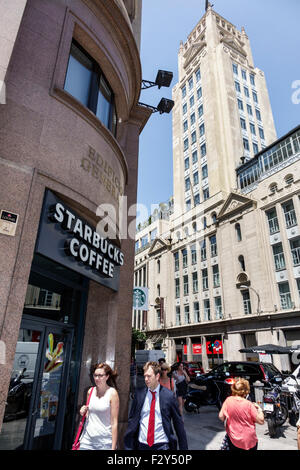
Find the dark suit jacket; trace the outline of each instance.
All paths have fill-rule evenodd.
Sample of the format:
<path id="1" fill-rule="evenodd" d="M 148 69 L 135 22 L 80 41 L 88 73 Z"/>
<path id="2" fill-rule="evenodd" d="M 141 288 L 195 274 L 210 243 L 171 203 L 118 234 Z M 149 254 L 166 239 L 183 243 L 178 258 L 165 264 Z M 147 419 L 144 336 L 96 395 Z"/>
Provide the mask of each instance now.
<path id="1" fill-rule="evenodd" d="M 173 393 L 165 387 L 160 386 L 159 395 L 160 410 L 161 412 L 163 429 L 168 438 L 170 449 L 175 450 L 177 449 L 177 441 L 173 429 L 174 426 L 177 436 L 180 450 L 188 449 L 187 439 L 182 418 L 179 411 L 177 400 Z M 127 450 L 133 450 L 138 448 L 138 438 L 140 426 L 140 418 L 142 409 L 148 389 L 144 388 L 142 389 L 137 389 L 135 395 L 131 408 L 129 417 L 127 430 L 124 439 L 124 448 Z"/>

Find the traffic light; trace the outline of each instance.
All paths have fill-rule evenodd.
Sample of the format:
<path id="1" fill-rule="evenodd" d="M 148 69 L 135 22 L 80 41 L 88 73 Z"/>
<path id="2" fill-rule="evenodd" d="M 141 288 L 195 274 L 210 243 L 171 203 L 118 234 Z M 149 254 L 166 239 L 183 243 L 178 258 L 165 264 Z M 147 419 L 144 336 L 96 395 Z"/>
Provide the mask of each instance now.
<path id="1" fill-rule="evenodd" d="M 212 342 L 211 341 L 208 347 L 209 350 L 212 354 L 214 351 L 214 343 Z"/>

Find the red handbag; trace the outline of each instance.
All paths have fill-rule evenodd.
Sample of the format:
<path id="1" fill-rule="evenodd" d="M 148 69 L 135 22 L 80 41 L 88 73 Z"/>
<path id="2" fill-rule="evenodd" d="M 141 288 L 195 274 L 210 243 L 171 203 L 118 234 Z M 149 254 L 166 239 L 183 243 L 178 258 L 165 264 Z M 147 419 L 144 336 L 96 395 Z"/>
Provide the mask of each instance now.
<path id="1" fill-rule="evenodd" d="M 79 450 L 80 446 L 80 439 L 84 424 L 86 417 L 86 413 L 82 418 L 80 423 L 78 429 L 74 442 L 72 446 L 72 450 Z M 93 392 L 94 387 L 92 387 L 92 389 L 88 397 L 87 401 L 86 406 L 88 406 Z"/>

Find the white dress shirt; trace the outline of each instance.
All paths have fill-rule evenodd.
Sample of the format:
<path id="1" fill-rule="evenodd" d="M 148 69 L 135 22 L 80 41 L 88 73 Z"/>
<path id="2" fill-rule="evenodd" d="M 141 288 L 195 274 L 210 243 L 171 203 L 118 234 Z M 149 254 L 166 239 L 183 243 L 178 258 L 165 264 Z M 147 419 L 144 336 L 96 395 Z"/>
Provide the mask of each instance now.
<path id="1" fill-rule="evenodd" d="M 140 421 L 139 440 L 142 444 L 147 444 L 148 423 L 149 423 L 150 410 L 152 399 L 152 394 L 149 388 L 141 411 Z M 162 418 L 160 410 L 159 394 L 160 386 L 159 384 L 158 386 L 154 391 L 156 392 L 155 397 L 155 423 L 154 444 L 161 443 L 169 442 L 169 441 L 164 431 L 162 423 Z"/>

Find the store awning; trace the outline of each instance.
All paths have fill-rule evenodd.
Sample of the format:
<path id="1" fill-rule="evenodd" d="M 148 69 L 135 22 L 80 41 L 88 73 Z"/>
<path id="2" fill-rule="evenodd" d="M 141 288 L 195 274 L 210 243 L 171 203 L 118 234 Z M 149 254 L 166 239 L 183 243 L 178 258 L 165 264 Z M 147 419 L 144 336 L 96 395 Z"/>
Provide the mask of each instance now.
<path id="1" fill-rule="evenodd" d="M 287 354 L 292 353 L 298 349 L 297 347 L 293 348 L 294 347 L 287 347 L 276 345 L 270 344 L 266 344 L 264 345 L 257 346 L 253 346 L 246 348 L 241 349 L 238 351 L 242 353 L 273 354 Z M 299 347 L 299 353 L 300 351 L 300 345 Z"/>

